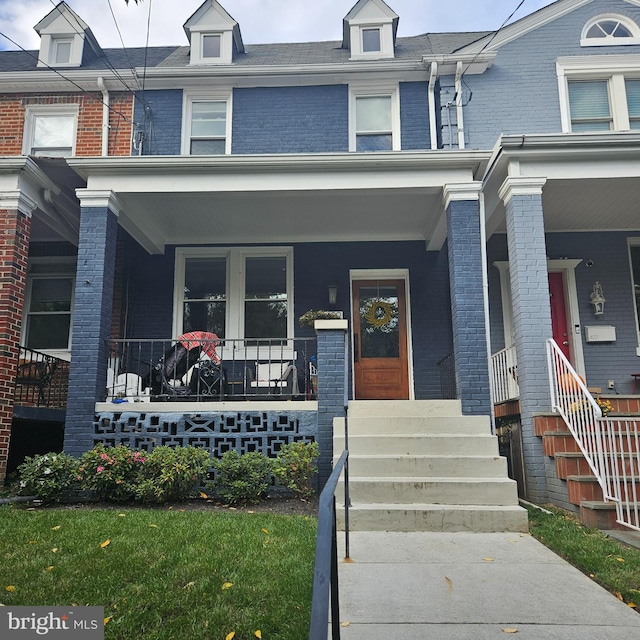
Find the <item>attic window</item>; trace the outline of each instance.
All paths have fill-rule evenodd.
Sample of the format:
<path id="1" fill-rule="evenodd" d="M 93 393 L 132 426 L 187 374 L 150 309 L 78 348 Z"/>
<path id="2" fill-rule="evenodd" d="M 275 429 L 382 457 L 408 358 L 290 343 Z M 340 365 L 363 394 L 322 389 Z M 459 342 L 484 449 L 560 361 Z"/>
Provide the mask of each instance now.
<path id="1" fill-rule="evenodd" d="M 366 28 L 362 30 L 362 51 L 365 53 L 381 51 L 381 36 L 379 28 Z"/>
<path id="2" fill-rule="evenodd" d="M 221 58 L 221 34 L 202 34 L 202 50 L 203 48 L 202 57 L 203 59 L 212 58 Z"/>
<path id="3" fill-rule="evenodd" d="M 53 38 L 51 48 L 51 63 L 54 65 L 60 65 L 69 64 L 71 59 L 72 40 L 68 38 Z"/>
<path id="4" fill-rule="evenodd" d="M 640 44 L 640 30 L 637 24 L 625 16 L 611 15 L 600 16 L 589 21 L 585 26 L 582 33 L 581 42 L 581 46 L 615 46 Z"/>

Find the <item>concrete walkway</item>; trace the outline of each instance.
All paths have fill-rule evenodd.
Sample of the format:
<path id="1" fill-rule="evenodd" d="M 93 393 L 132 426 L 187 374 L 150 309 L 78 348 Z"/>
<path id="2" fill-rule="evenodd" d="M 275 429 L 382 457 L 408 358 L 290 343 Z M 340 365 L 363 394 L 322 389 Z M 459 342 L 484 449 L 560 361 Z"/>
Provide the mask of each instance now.
<path id="1" fill-rule="evenodd" d="M 351 534 L 350 545 L 351 562 L 344 562 L 344 532 L 339 532 L 339 579 L 341 636 L 343 640 L 475 640 L 515 638 L 522 640 L 640 640 L 640 614 L 631 609 L 527 534 L 513 533 L 416 533 L 356 532 Z"/>

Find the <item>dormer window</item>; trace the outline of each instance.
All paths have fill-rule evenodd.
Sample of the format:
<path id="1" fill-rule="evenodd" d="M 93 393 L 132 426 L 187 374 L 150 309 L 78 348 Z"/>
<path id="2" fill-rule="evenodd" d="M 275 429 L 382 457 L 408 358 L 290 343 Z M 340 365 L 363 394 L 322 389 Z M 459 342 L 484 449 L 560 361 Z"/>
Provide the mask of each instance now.
<path id="1" fill-rule="evenodd" d="M 202 55 L 203 59 L 219 59 L 221 56 L 221 44 L 222 36 L 219 34 L 202 34 Z"/>
<path id="2" fill-rule="evenodd" d="M 394 58 L 395 41 L 398 23 L 398 17 L 383 0 L 359 0 L 343 20 L 343 48 L 350 49 L 350 60 L 373 60 Z"/>
<path id="3" fill-rule="evenodd" d="M 71 59 L 72 43 L 72 39 L 68 38 L 52 38 L 51 49 L 51 65 L 66 65 L 70 63 Z"/>
<path id="4" fill-rule="evenodd" d="M 624 16 L 614 15 L 601 15 L 587 22 L 583 30 L 581 40 L 581 46 L 610 46 L 631 45 L 640 44 L 640 29 L 637 24 L 630 19 Z"/>
<path id="5" fill-rule="evenodd" d="M 188 20 L 184 25 L 184 29 L 190 42 L 190 65 L 227 64 L 231 64 L 237 54 L 244 53 L 244 48 L 238 24 L 216 0 L 206 0 Z"/>
<path id="6" fill-rule="evenodd" d="M 379 52 L 381 49 L 381 36 L 379 28 L 364 28 L 362 31 L 362 49 L 363 53 Z"/>

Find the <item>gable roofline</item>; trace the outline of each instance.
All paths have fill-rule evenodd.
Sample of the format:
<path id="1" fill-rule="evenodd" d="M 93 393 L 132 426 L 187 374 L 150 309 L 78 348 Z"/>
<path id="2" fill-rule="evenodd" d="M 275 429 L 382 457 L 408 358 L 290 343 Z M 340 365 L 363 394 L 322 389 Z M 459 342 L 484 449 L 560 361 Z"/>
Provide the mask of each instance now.
<path id="1" fill-rule="evenodd" d="M 346 49 L 350 49 L 350 20 L 355 17 L 362 7 L 364 5 L 369 2 L 373 2 L 382 11 L 388 15 L 392 20 L 393 41 L 396 41 L 399 17 L 383 0 L 358 0 L 348 13 L 343 20 L 343 34 L 342 47 Z"/>
<path id="2" fill-rule="evenodd" d="M 473 43 L 458 50 L 458 52 L 471 53 L 478 53 L 490 44 L 490 50 L 497 49 L 547 24 L 570 13 L 575 10 L 593 2 L 595 0 L 560 0 L 538 10 L 532 14 L 506 26 L 498 32 L 494 32 L 480 39 Z"/>
<path id="3" fill-rule="evenodd" d="M 191 41 L 191 26 L 199 21 L 201 17 L 207 10 L 216 8 L 228 18 L 233 24 L 232 32 L 235 47 L 238 53 L 244 53 L 245 50 L 240 30 L 239 24 L 226 10 L 217 0 L 206 0 L 187 20 L 184 24 L 183 28 L 190 43 Z"/>

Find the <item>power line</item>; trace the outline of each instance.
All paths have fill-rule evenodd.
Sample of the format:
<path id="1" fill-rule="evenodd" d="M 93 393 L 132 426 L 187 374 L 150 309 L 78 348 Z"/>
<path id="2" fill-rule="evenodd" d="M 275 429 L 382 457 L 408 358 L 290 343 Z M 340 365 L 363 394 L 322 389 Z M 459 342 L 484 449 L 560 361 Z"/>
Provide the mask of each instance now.
<path id="1" fill-rule="evenodd" d="M 116 29 L 118 33 L 123 50 L 125 54 L 134 78 L 139 89 L 141 88 L 140 83 L 133 64 L 130 58 L 129 53 L 125 45 L 122 34 L 120 30 L 118 22 L 112 7 L 111 0 L 106 0 L 112 15 Z"/>

